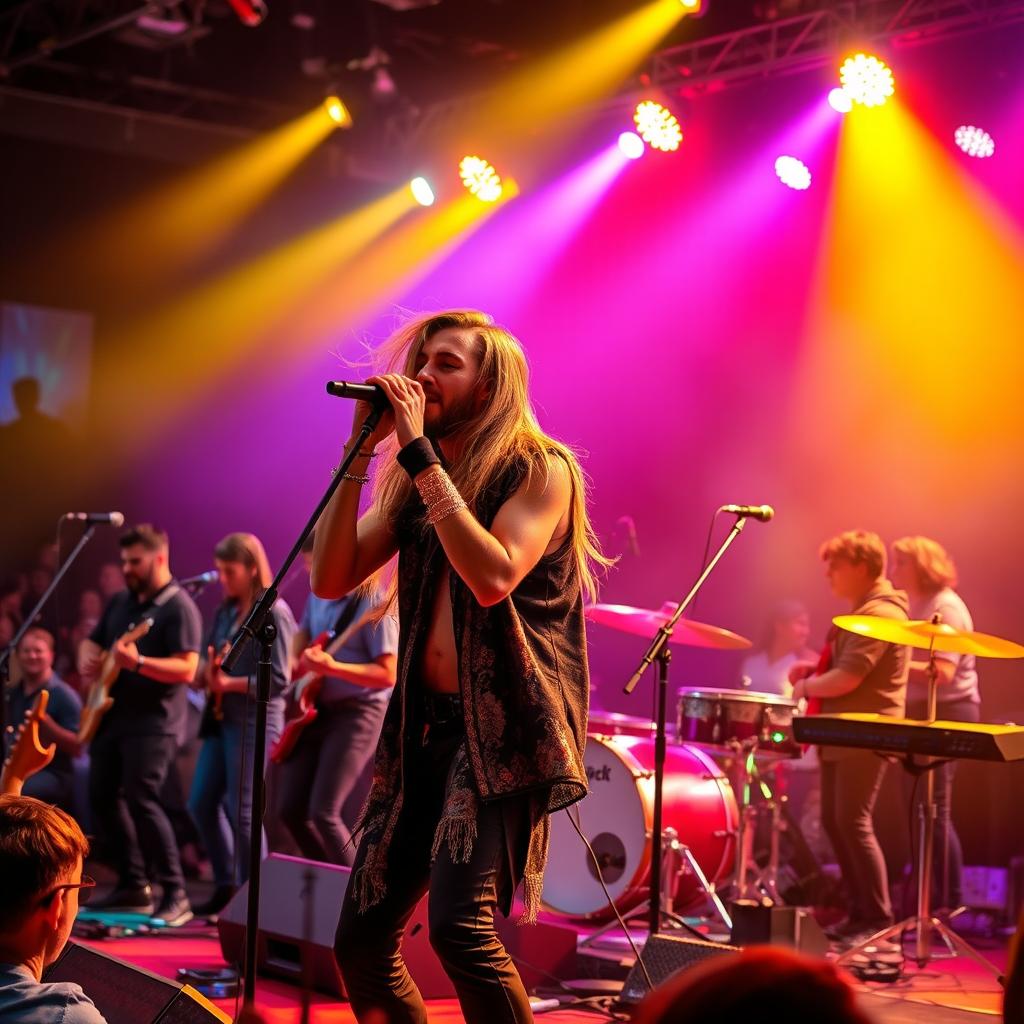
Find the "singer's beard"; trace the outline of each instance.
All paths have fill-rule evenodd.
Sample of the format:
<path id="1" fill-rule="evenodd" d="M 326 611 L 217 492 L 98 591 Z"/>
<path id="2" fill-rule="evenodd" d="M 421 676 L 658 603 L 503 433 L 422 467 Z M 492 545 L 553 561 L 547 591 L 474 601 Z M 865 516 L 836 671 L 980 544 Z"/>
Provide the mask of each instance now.
<path id="1" fill-rule="evenodd" d="M 470 424 L 477 414 L 475 396 L 471 395 L 452 403 L 447 407 L 439 408 L 436 418 L 429 421 L 425 418 L 424 427 L 424 434 L 429 440 L 440 441 L 462 431 Z M 427 409 L 432 408 L 428 405 Z"/>

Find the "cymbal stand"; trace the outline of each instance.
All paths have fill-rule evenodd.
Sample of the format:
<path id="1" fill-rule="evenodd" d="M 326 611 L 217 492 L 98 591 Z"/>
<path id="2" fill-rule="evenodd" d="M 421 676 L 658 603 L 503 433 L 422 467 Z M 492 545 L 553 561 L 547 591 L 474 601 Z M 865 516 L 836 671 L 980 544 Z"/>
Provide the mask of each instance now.
<path id="1" fill-rule="evenodd" d="M 924 968 L 932 958 L 931 938 L 933 931 L 951 949 L 971 958 L 994 975 L 1000 984 L 1005 984 L 1004 976 L 999 969 L 931 911 L 931 884 L 932 880 L 934 828 L 936 816 L 934 770 L 945 761 L 925 757 L 922 764 L 916 764 L 912 755 L 907 755 L 905 766 L 907 770 L 923 773 L 925 785 L 924 797 L 919 809 L 919 826 L 917 908 L 915 914 L 872 935 L 840 956 L 836 962 L 843 966 L 878 943 L 911 930 L 915 932 L 914 960 L 919 968 Z M 929 649 L 928 670 L 928 697 L 926 725 L 936 721 L 938 677 L 933 640 Z M 932 620 L 936 624 L 941 620 L 937 613 Z"/>

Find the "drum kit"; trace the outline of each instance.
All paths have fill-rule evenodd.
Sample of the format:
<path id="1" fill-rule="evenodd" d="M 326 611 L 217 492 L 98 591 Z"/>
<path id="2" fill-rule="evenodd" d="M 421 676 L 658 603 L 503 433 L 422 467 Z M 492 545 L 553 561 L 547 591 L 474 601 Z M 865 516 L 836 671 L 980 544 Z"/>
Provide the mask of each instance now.
<path id="1" fill-rule="evenodd" d="M 710 903 L 729 929 L 732 922 L 719 893 L 728 888 L 732 898 L 779 902 L 779 834 L 794 827 L 772 789 L 772 772 L 781 762 L 802 757 L 803 749 L 793 736 L 793 719 L 801 711 L 798 702 L 776 694 L 735 689 L 679 688 L 674 737 L 666 744 L 661 792 L 657 792 L 654 770 L 658 738 L 655 724 L 642 718 L 599 711 L 592 714 L 584 758 L 591 791 L 583 803 L 578 826 L 594 851 L 593 861 L 564 815 L 553 818 L 544 900 L 549 911 L 599 922 L 613 919 L 591 936 L 591 942 L 613 926 L 617 916 L 650 915 L 651 921 L 684 923 L 675 911 L 696 911 Z M 936 719 L 937 678 L 935 653 L 946 652 L 996 658 L 1024 658 L 1024 646 L 993 635 L 954 629 L 939 620 L 901 621 L 872 616 L 842 615 L 832 620 L 840 628 L 873 639 L 929 651 L 928 724 Z M 985 959 L 931 913 L 929 900 L 935 806 L 933 773 L 927 770 L 918 846 L 918 913 L 881 934 L 915 930 L 918 964 L 927 963 L 930 931 L 991 968 Z M 604 603 L 587 607 L 588 620 L 633 635 L 650 637 L 671 622 L 677 606 L 669 602 L 656 611 Z M 723 651 L 750 648 L 750 641 L 726 629 L 679 618 L 672 624 L 668 643 Z M 770 849 L 764 866 L 753 856 L 753 840 L 766 813 L 770 828 Z M 662 822 L 660 855 L 655 858 L 653 838 L 659 816 Z M 643 905 L 648 890 L 659 893 L 657 912 Z M 842 959 L 856 955 L 862 947 L 854 947 Z"/>
<path id="2" fill-rule="evenodd" d="M 656 859 L 652 840 L 655 796 L 655 725 L 646 719 L 598 710 L 591 715 L 585 757 L 590 792 L 582 806 L 580 825 L 600 865 L 601 879 L 570 822 L 559 816 L 552 820 L 551 847 L 544 892 L 545 906 L 556 913 L 599 922 L 614 917 L 616 911 L 635 917 L 642 912 L 654 869 L 661 871 L 660 901 L 663 918 L 678 920 L 677 911 L 695 911 L 710 903 L 728 929 L 732 920 L 718 892 L 729 886 L 734 898 L 767 898 L 778 902 L 778 834 L 785 825 L 768 779 L 772 765 L 803 753 L 792 737 L 792 719 L 798 703 L 776 694 L 738 690 L 685 687 L 678 690 L 674 734 L 668 738 L 662 795 L 662 850 Z M 622 605 L 600 604 L 587 607 L 588 620 L 629 634 L 651 638 L 670 618 L 677 605 L 669 602 L 656 611 Z M 672 629 L 671 644 L 726 651 L 751 648 L 749 639 L 720 627 L 681 618 Z M 767 864 L 762 870 L 753 857 L 753 840 L 762 814 L 771 816 L 771 841 Z"/>

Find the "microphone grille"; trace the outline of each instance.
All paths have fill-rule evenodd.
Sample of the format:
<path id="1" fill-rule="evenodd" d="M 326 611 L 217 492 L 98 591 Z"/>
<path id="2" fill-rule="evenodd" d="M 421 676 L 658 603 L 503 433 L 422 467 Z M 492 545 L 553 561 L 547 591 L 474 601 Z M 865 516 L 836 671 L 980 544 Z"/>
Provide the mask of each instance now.
<path id="1" fill-rule="evenodd" d="M 112 512 L 110 516 L 110 522 L 112 526 L 119 528 L 123 526 L 125 521 L 125 517 L 123 513 L 117 512 Z"/>

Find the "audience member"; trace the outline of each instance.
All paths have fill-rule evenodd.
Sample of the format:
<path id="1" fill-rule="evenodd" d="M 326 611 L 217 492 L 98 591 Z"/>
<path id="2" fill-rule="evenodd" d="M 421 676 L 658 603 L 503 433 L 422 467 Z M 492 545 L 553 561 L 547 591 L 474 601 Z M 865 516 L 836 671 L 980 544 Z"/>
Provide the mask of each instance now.
<path id="1" fill-rule="evenodd" d="M 67 813 L 28 796 L 0 796 L 0 1019 L 9 1024 L 105 1024 L 105 1019 L 78 984 L 41 981 L 44 968 L 56 959 L 68 939 L 80 902 L 94 881 L 81 873 L 89 845 L 77 823 Z"/>
<path id="2" fill-rule="evenodd" d="M 798 1021 L 802 1024 L 870 1024 L 871 1018 L 856 1006 L 854 989 L 837 968 L 827 961 L 811 958 L 782 948 L 755 946 L 737 954 L 711 958 L 674 976 L 646 997 L 634 1014 L 633 1024 L 745 1024 L 763 1017 L 766 1013 L 778 1020 Z"/>

